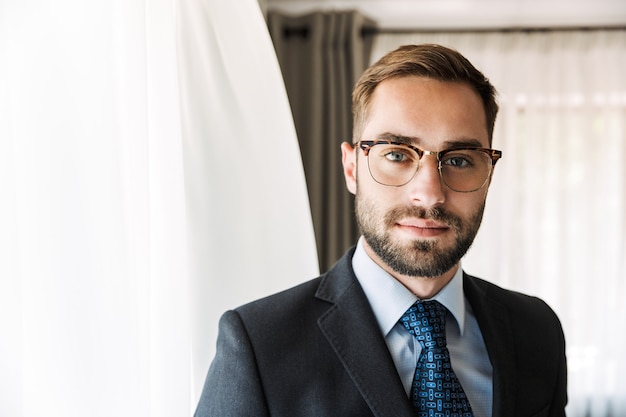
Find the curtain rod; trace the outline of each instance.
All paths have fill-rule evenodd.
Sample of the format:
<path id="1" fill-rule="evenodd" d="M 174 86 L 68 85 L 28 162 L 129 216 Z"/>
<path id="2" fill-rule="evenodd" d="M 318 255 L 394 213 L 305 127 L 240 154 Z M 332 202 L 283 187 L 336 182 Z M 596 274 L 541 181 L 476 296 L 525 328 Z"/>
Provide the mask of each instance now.
<path id="1" fill-rule="evenodd" d="M 510 28 L 505 27 L 501 28 L 438 28 L 426 29 L 404 28 L 380 28 L 372 26 L 365 26 L 361 28 L 361 36 L 370 36 L 390 34 L 414 34 L 437 33 L 545 33 L 575 31 L 613 31 L 626 30 L 626 26 L 582 26 L 560 27 L 547 27 L 525 28 L 521 27 L 517 28 L 514 27 Z M 304 26 L 296 26 L 292 27 L 288 26 L 283 29 L 283 35 L 287 37 L 295 36 L 304 38 L 308 37 L 310 29 Z"/>
<path id="2" fill-rule="evenodd" d="M 413 28 L 391 28 L 363 27 L 361 31 L 362 35 L 396 34 L 443 33 L 514 33 L 556 32 L 577 31 L 601 31 L 626 30 L 626 25 L 616 25 L 612 26 L 574 26 L 552 27 L 511 27 L 477 28 L 431 28 L 427 29 Z"/>

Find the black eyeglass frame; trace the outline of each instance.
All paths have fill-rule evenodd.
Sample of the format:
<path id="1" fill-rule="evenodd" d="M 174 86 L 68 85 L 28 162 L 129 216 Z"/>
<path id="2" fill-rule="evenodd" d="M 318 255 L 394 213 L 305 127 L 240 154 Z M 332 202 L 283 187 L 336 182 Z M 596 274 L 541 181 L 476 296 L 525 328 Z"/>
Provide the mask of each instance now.
<path id="1" fill-rule="evenodd" d="M 372 174 L 368 164 L 368 169 L 373 179 L 381 185 L 400 187 L 409 183 L 419 171 L 420 163 L 424 155 L 432 155 L 436 156 L 440 178 L 445 185 L 450 189 L 456 192 L 461 192 L 465 193 L 477 191 L 484 187 L 487 183 L 493 171 L 493 167 L 502 156 L 502 151 L 489 148 L 467 146 L 450 148 L 440 151 L 427 151 L 410 144 L 383 139 L 376 140 L 363 140 L 356 142 L 355 146 L 357 146 L 362 150 L 365 157 L 368 157 L 370 149 L 377 144 L 384 144 L 398 146 L 403 146 L 411 149 L 416 152 L 419 158 L 416 171 L 410 179 L 404 183 L 399 185 L 390 185 L 379 182 Z M 487 177 L 481 186 L 475 189 L 467 191 L 461 191 L 451 188 L 445 181 L 441 172 L 442 166 L 442 158 L 448 153 L 463 150 L 479 151 L 488 155 L 491 160 L 491 168 Z"/>

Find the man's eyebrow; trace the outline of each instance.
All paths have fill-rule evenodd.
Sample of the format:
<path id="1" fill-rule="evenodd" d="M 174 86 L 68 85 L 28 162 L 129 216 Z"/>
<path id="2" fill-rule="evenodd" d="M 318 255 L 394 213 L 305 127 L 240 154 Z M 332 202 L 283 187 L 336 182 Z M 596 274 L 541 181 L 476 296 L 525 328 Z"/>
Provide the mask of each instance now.
<path id="1" fill-rule="evenodd" d="M 484 147 L 483 143 L 479 140 L 475 138 L 458 138 L 460 139 L 444 141 L 444 149 L 450 149 L 468 147 L 477 147 L 481 148 Z"/>
<path id="2" fill-rule="evenodd" d="M 403 144 L 410 145 L 414 145 L 420 142 L 420 139 L 416 137 L 406 136 L 395 134 L 390 132 L 387 132 L 377 135 L 377 139 L 382 140 L 387 140 Z"/>

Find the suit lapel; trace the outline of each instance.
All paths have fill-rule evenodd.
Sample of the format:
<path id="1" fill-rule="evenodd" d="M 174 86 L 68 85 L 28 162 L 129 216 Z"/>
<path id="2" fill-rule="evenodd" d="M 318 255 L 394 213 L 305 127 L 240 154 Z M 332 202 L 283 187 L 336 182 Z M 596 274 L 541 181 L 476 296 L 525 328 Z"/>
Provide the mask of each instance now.
<path id="1" fill-rule="evenodd" d="M 408 417 L 414 415 L 388 349 L 367 299 L 354 275 L 351 264 L 352 250 L 323 278 L 316 296 L 334 304 L 318 321 L 318 325 L 330 344 L 374 415 L 378 417 L 389 416 Z"/>
<path id="2" fill-rule="evenodd" d="M 508 311 L 505 306 L 489 298 L 487 288 L 481 287 L 478 279 L 465 274 L 464 279 L 464 288 L 465 294 L 472 307 L 481 331 L 493 369 L 493 417 L 515 415 L 515 400 L 517 375 L 514 361 L 515 353 L 515 346 Z"/>

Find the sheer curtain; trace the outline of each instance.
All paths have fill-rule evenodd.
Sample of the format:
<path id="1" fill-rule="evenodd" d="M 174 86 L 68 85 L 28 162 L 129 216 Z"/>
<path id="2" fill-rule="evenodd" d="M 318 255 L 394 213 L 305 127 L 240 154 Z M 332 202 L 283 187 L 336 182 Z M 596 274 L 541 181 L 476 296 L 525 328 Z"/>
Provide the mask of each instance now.
<path id="1" fill-rule="evenodd" d="M 0 3 L 0 415 L 15 417 L 48 416 L 191 416 L 213 353 L 218 316 L 225 309 L 317 275 L 315 244 L 297 141 L 280 71 L 263 17 L 256 0 L 152 0 L 36 1 Z"/>
<path id="2" fill-rule="evenodd" d="M 488 76 L 499 90 L 501 109 L 495 132 L 494 147 L 503 150 L 503 159 L 496 169 L 482 228 L 474 245 L 463 262 L 466 270 L 506 287 L 542 297 L 557 311 L 563 323 L 568 345 L 569 391 L 568 416 L 626 416 L 626 386 L 620 381 L 626 370 L 624 324 L 626 320 L 626 304 L 622 301 L 626 288 L 626 175 L 626 93 L 626 30 L 597 31 L 577 31 L 453 34 L 381 34 L 375 38 L 373 59 L 402 44 L 432 42 L 448 45 L 461 51 Z"/>

